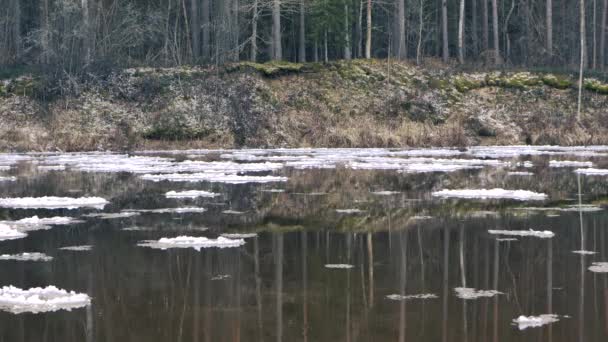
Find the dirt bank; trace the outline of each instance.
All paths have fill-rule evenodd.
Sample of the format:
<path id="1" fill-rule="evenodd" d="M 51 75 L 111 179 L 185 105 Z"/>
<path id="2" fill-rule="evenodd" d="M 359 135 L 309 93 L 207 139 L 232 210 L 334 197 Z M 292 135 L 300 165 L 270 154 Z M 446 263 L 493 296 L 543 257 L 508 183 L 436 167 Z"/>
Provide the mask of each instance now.
<path id="1" fill-rule="evenodd" d="M 241 63 L 219 68 L 126 69 L 103 78 L 90 78 L 86 81 L 69 83 L 69 90 L 49 98 L 38 97 L 41 84 L 34 75 L 0 81 L 0 151 L 55 150 L 65 151 L 145 148 L 240 147 L 366 147 L 455 146 L 479 144 L 608 144 L 608 85 L 592 78 L 585 81 L 583 115 L 576 121 L 576 85 L 571 76 L 542 73 L 510 72 L 464 73 L 440 67 L 418 67 L 405 63 L 358 60 L 325 64 L 261 64 Z"/>

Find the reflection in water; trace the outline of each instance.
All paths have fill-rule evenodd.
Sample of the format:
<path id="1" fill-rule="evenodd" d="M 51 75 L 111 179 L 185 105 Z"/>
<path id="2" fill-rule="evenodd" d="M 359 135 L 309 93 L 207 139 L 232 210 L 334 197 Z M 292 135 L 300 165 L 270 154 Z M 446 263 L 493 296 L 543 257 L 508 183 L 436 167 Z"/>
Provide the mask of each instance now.
<path id="1" fill-rule="evenodd" d="M 588 248 L 600 253 L 592 261 L 606 261 L 606 225 L 608 218 L 606 211 L 588 212 L 584 204 L 603 199 L 608 190 L 605 178 L 574 177 L 569 170 L 544 170 L 540 160 L 535 180 L 502 176 L 504 169 L 466 171 L 461 173 L 413 175 L 384 172 L 338 170 L 286 170 L 290 179 L 283 193 L 262 192 L 259 185 L 148 183 L 131 176 L 73 172 L 38 175 L 15 169 L 14 174 L 24 173 L 18 182 L 0 185 L 3 196 L 62 195 L 78 188 L 82 194 L 106 196 L 112 204 L 105 211 L 114 214 L 125 208 L 148 209 L 193 206 L 206 208 L 208 212 L 189 214 L 150 214 L 106 220 L 86 216 L 86 223 L 35 232 L 20 241 L 1 241 L 0 254 L 42 252 L 55 257 L 50 263 L 1 261 L 0 286 L 13 285 L 23 288 L 52 285 L 90 294 L 94 303 L 86 309 L 35 315 L 14 315 L 0 311 L 0 341 L 59 341 L 63 342 L 126 341 L 164 342 L 169 341 L 218 342 L 255 341 L 397 341 L 536 342 L 605 341 L 608 336 L 608 276 L 588 273 L 591 256 L 575 256 L 569 251 Z M 525 204 L 506 201 L 427 201 L 430 191 L 447 187 L 527 189 L 548 192 L 557 205 L 570 207 L 578 201 L 579 211 L 523 211 Z M 223 233 L 259 233 L 236 249 L 155 250 L 136 247 L 138 241 L 188 235 L 215 238 Z M 524 312 L 531 314 L 553 313 L 572 317 L 544 327 L 521 332 L 510 325 L 511 319 Z M 517 242 L 500 243 L 487 233 L 488 229 L 525 230 L 530 228 L 554 231 L 555 239 L 520 238 Z M 72 216 L 78 218 L 95 210 L 56 211 L 0 209 L 0 220 L 15 220 L 27 217 Z M 466 301 L 454 297 L 454 287 L 465 287 L 505 292 L 503 296 Z M 221 198 L 166 199 L 164 193 L 171 191 L 211 191 L 223 194 Z M 384 298 L 390 293 L 405 295 L 428 293 L 436 294 L 439 299 L 392 301 Z M 93 244 L 93 250 L 82 254 L 58 252 L 58 246 Z M 369 189 L 395 189 L 401 191 L 389 198 L 370 195 Z M 335 207 L 365 210 L 363 215 L 336 215 Z M 353 264 L 353 269 L 325 269 L 327 263 Z M 239 216 L 220 215 L 227 206 L 247 213 Z M 324 192 L 325 196 L 298 196 L 292 192 Z M 432 216 L 427 220 L 411 220 L 413 216 Z M 565 200 L 578 190 L 577 199 Z M 125 226 L 140 229 L 124 231 Z"/>

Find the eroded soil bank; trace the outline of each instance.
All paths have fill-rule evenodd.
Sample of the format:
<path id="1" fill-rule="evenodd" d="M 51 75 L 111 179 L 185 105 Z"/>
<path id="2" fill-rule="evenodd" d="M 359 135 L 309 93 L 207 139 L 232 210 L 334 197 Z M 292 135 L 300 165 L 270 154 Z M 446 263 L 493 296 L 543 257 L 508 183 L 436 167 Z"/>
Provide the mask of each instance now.
<path id="1" fill-rule="evenodd" d="M 107 77 L 69 84 L 59 95 L 43 98 L 39 96 L 41 84 L 36 76 L 24 76 L 0 81 L 0 151 L 38 151 L 123 150 L 136 148 L 253 147 L 370 147 L 457 146 L 481 144 L 556 144 L 564 145 L 608 144 L 608 84 L 592 78 L 585 80 L 582 118 L 576 119 L 576 82 L 573 76 L 530 72 L 490 72 L 476 73 L 458 72 L 439 66 L 418 67 L 410 64 L 373 60 L 357 60 L 348 62 L 298 64 L 288 63 L 260 64 L 240 63 L 218 68 L 135 68 L 113 73 Z"/>

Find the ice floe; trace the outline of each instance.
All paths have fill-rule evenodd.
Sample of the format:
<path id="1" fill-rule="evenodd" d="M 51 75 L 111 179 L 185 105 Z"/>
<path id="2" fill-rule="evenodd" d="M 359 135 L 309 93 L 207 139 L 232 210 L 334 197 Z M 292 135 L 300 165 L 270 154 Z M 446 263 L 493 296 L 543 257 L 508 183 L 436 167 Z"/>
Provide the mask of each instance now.
<path id="1" fill-rule="evenodd" d="M 0 176 L 0 182 L 5 182 L 16 181 L 17 179 L 16 177 L 12 176 Z"/>
<path id="2" fill-rule="evenodd" d="M 11 240 L 23 238 L 27 236 L 28 235 L 24 233 L 3 223 L 0 223 L 0 241 Z"/>
<path id="3" fill-rule="evenodd" d="M 165 194 L 165 197 L 169 198 L 180 199 L 184 198 L 193 199 L 200 197 L 209 198 L 220 196 L 220 194 L 206 191 L 190 190 L 186 191 L 179 191 L 181 192 L 174 191 L 170 191 Z"/>
<path id="4" fill-rule="evenodd" d="M 572 251 L 572 253 L 582 255 L 594 255 L 598 253 L 594 251 L 582 250 L 574 250 L 576 251 Z"/>
<path id="5" fill-rule="evenodd" d="M 59 248 L 60 250 L 69 251 L 78 251 L 76 252 L 91 251 L 93 248 L 93 246 L 89 245 L 79 245 L 77 246 L 70 246 Z"/>
<path id="6" fill-rule="evenodd" d="M 261 191 L 261 192 L 276 193 L 282 193 L 287 192 L 283 189 L 264 189 L 262 190 Z"/>
<path id="7" fill-rule="evenodd" d="M 596 273 L 608 273 L 608 262 L 595 262 L 587 269 L 590 271 Z"/>
<path id="8" fill-rule="evenodd" d="M 25 252 L 23 253 L 10 255 L 8 254 L 4 254 L 0 255 L 0 260 L 7 261 L 38 261 L 47 262 L 53 260 L 53 257 L 47 255 L 43 253 L 33 252 L 31 253 Z"/>
<path id="9" fill-rule="evenodd" d="M 397 191 L 376 191 L 371 193 L 374 195 L 383 196 L 389 196 L 399 194 L 401 193 Z"/>
<path id="10" fill-rule="evenodd" d="M 95 213 L 83 215 L 83 217 L 105 219 L 109 220 L 110 219 L 117 219 L 128 218 L 138 216 L 141 214 L 139 212 L 131 211 L 133 212 L 125 211 L 125 212 L 115 213 Z"/>
<path id="11" fill-rule="evenodd" d="M 587 204 L 581 205 L 573 205 L 562 207 L 532 207 L 514 208 L 514 210 L 533 211 L 547 211 L 568 212 L 576 212 L 580 211 L 585 212 L 594 212 L 603 211 L 603 208 L 595 205 Z"/>
<path id="12" fill-rule="evenodd" d="M 513 172 L 508 172 L 507 175 L 512 176 L 532 176 L 535 174 L 531 172 L 519 171 L 511 171 Z"/>
<path id="13" fill-rule="evenodd" d="M 216 281 L 225 280 L 231 278 L 231 276 L 227 274 L 223 274 L 221 275 L 217 275 L 210 278 L 211 281 Z"/>
<path id="14" fill-rule="evenodd" d="M 524 330 L 528 328 L 535 328 L 554 323 L 559 321 L 559 316 L 552 314 L 545 314 L 538 316 L 520 316 L 514 320 L 513 318 L 513 323 L 518 326 L 519 330 Z"/>
<path id="15" fill-rule="evenodd" d="M 575 173 L 589 176 L 603 176 L 608 175 L 608 169 L 587 168 L 586 168 L 580 168 L 582 169 L 577 169 L 576 168 Z"/>
<path id="16" fill-rule="evenodd" d="M 148 209 L 130 209 L 122 211 L 128 213 L 132 212 L 143 213 L 155 213 L 160 214 L 173 213 L 177 214 L 194 213 L 202 213 L 207 211 L 207 209 L 200 207 L 182 207 L 178 208 L 170 208 Z"/>
<path id="17" fill-rule="evenodd" d="M 141 176 L 142 179 L 157 182 L 163 181 L 178 182 L 203 182 L 220 183 L 235 184 L 258 183 L 286 182 L 288 178 L 280 176 L 262 176 L 244 175 L 220 173 L 192 173 L 188 174 L 178 173 L 172 174 L 146 174 Z"/>
<path id="18" fill-rule="evenodd" d="M 257 237 L 257 233 L 223 233 L 225 234 L 221 234 L 221 236 L 226 238 L 233 239 L 244 239 Z"/>
<path id="19" fill-rule="evenodd" d="M 138 243 L 138 246 L 164 250 L 174 248 L 192 248 L 198 251 L 204 248 L 230 248 L 239 247 L 245 244 L 245 239 L 231 239 L 219 236 L 217 239 L 211 239 L 203 237 L 179 236 L 174 238 L 162 238 L 158 240 L 149 240 Z"/>
<path id="20" fill-rule="evenodd" d="M 357 214 L 365 212 L 364 210 L 358 209 L 336 209 L 336 212 L 340 214 Z"/>
<path id="21" fill-rule="evenodd" d="M 458 287 L 460 288 L 455 288 L 456 296 L 459 298 L 467 300 L 472 300 L 484 297 L 488 298 L 493 297 L 497 295 L 503 294 L 504 293 L 494 290 L 479 290 L 472 288 L 468 288 Z"/>
<path id="22" fill-rule="evenodd" d="M 10 221 L 10 224 L 20 226 L 26 226 L 49 225 L 67 225 L 80 223 L 84 222 L 73 217 L 59 217 L 61 216 L 39 218 L 38 216 L 33 216 L 31 217 L 25 218 L 15 221 Z"/>
<path id="23" fill-rule="evenodd" d="M 85 307 L 91 304 L 91 299 L 87 294 L 77 293 L 73 291 L 67 291 L 54 286 L 50 286 L 43 288 L 33 288 L 25 290 L 12 286 L 0 287 L 0 310 L 7 311 L 15 314 L 26 313 L 33 313 L 52 312 L 60 310 L 65 310 L 70 311 L 73 309 Z"/>
<path id="24" fill-rule="evenodd" d="M 327 264 L 323 267 L 330 269 L 350 269 L 354 268 L 354 266 L 349 264 Z"/>
<path id="25" fill-rule="evenodd" d="M 37 169 L 43 171 L 62 171 L 66 170 L 66 166 L 64 165 L 37 165 Z"/>
<path id="26" fill-rule="evenodd" d="M 537 231 L 530 229 L 528 230 L 488 230 L 488 233 L 494 235 L 512 236 L 529 237 L 535 237 L 545 239 L 552 238 L 556 235 L 550 231 Z"/>
<path id="27" fill-rule="evenodd" d="M 232 215 L 242 215 L 246 213 L 242 211 L 232 210 L 226 210 L 222 211 L 223 214 Z"/>
<path id="28" fill-rule="evenodd" d="M 429 299 L 437 299 L 438 297 L 437 295 L 433 294 L 420 294 L 408 295 L 393 294 L 385 296 L 387 299 L 397 301 L 409 300 L 416 299 L 420 299 L 424 300 Z"/>
<path id="29" fill-rule="evenodd" d="M 98 209 L 103 209 L 109 202 L 103 198 L 97 197 L 83 197 L 79 198 L 61 197 L 33 197 L 11 198 L 0 198 L 0 207 L 22 209 L 75 209 L 84 207 L 88 207 Z"/>
<path id="30" fill-rule="evenodd" d="M 591 168 L 593 165 L 593 163 L 589 161 L 561 161 L 551 160 L 549 163 L 549 167 L 558 168 L 570 167 L 585 168 Z"/>
<path id="31" fill-rule="evenodd" d="M 494 189 L 469 189 L 447 190 L 443 190 L 431 193 L 433 197 L 450 198 L 475 199 L 511 199 L 521 201 L 541 201 L 547 199 L 547 195 L 546 194 L 523 190 L 506 190 L 504 189 L 496 188 Z"/>

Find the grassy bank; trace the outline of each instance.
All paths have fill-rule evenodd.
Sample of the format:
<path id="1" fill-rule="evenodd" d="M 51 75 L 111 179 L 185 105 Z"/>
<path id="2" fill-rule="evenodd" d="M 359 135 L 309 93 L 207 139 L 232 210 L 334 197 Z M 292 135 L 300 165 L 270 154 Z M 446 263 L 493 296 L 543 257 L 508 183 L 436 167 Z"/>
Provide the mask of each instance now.
<path id="1" fill-rule="evenodd" d="M 575 119 L 577 90 L 575 78 L 563 73 L 508 71 L 468 72 L 455 70 L 439 65 L 421 67 L 382 60 L 356 60 L 318 64 L 273 63 L 261 64 L 243 62 L 218 68 L 185 67 L 164 69 L 152 68 L 125 69 L 102 78 L 90 77 L 85 80 L 65 80 L 58 91 L 42 81 L 36 74 L 16 76 L 0 80 L 0 151 L 53 150 L 71 151 L 108 149 L 123 150 L 142 148 L 261 147 L 367 147 L 456 146 L 479 144 L 608 144 L 608 84 L 596 78 L 587 79 L 584 86 L 584 111 L 580 122 Z"/>

